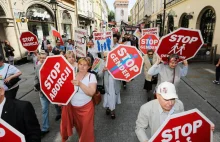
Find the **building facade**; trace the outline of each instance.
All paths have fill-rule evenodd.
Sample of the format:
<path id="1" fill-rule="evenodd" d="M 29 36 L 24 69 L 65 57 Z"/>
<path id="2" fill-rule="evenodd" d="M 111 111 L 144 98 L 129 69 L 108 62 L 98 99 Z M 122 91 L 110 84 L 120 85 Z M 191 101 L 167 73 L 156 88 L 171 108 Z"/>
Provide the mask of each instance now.
<path id="1" fill-rule="evenodd" d="M 108 6 L 106 2 L 106 0 L 101 0 L 101 14 L 102 18 L 101 25 L 101 31 L 106 31 L 108 28 L 108 16 L 109 10 Z"/>
<path id="2" fill-rule="evenodd" d="M 59 28 L 57 30 L 66 38 L 73 38 L 73 27 L 75 27 L 77 22 L 76 23 L 75 0 L 66 0 L 58 1 L 58 5 L 56 6 L 56 10 L 52 9 L 51 5 L 48 1 L 40 0 L 2 0 L 0 3 L 0 40 L 8 40 L 13 48 L 15 49 L 15 60 L 21 59 L 25 57 L 26 50 L 22 46 L 19 39 L 22 32 L 26 31 L 30 31 L 34 33 L 38 38 L 40 45 L 44 36 L 55 46 L 55 38 L 51 34 L 51 26 Z M 4 53 L 3 50 L 4 44 L 0 51 Z M 22 23 L 21 19 L 25 19 Z M 56 18 L 56 22 L 54 22 Z M 40 48 L 41 44 L 39 47 Z"/>
<path id="3" fill-rule="evenodd" d="M 77 0 L 77 7 L 78 21 L 79 19 L 78 23 L 78 27 L 84 29 L 86 29 L 89 36 L 91 34 L 94 29 L 94 27 L 95 17 L 93 12 L 94 10 L 94 3 L 93 5 L 94 1 L 92 0 Z"/>
<path id="4" fill-rule="evenodd" d="M 117 26 L 117 28 L 120 28 L 121 22 L 122 21 L 126 23 L 128 22 L 128 10 L 129 0 L 115 0 L 114 4 L 115 12 L 115 19 Z"/>

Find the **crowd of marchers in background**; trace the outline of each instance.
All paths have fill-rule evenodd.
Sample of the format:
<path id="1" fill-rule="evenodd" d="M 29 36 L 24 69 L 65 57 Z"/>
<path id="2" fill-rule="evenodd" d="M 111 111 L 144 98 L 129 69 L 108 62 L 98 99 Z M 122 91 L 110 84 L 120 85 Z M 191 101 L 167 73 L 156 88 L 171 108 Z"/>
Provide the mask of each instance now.
<path id="1" fill-rule="evenodd" d="M 78 89 L 67 106 L 54 105 L 56 112 L 55 122 L 61 119 L 60 124 L 60 133 L 62 138 L 62 142 L 65 142 L 73 133 L 74 126 L 79 136 L 79 142 L 95 142 L 94 125 L 94 104 L 91 97 L 99 91 L 103 93 L 103 106 L 106 110 L 106 115 L 109 115 L 112 120 L 116 119 L 116 105 L 121 103 L 121 99 L 120 94 L 121 90 L 121 86 L 125 89 L 128 82 L 116 80 L 109 73 L 105 65 L 108 52 L 98 53 L 100 52 L 94 52 L 94 42 L 92 34 L 87 40 L 86 53 L 86 57 L 79 58 L 76 51 L 77 47 L 74 40 L 68 39 L 63 46 L 58 39 L 55 46 L 54 46 L 44 37 L 40 51 L 28 52 L 27 60 L 33 60 L 35 75 L 34 90 L 38 92 L 42 110 L 42 125 L 40 126 L 33 107 L 31 103 L 26 101 L 21 101 L 16 99 L 16 94 L 19 88 L 19 82 L 18 82 L 12 86 L 8 86 L 8 82 L 17 78 L 21 75 L 21 72 L 14 66 L 12 61 L 13 55 L 13 49 L 8 41 L 5 49 L 7 59 L 8 57 L 9 64 L 4 61 L 3 56 L 0 56 L 0 117 L 22 133 L 23 133 L 27 142 L 40 142 L 42 137 L 49 133 L 50 129 L 49 114 L 49 108 L 50 102 L 41 90 L 39 82 L 39 70 L 47 57 L 48 56 L 59 55 L 63 55 L 72 66 L 76 74 L 75 79 L 70 82 Z M 178 90 L 181 76 L 187 76 L 188 66 L 188 62 L 178 63 L 179 56 L 175 54 L 169 55 L 167 61 L 163 61 L 155 54 L 153 50 L 148 50 L 147 54 L 143 55 L 144 61 L 144 70 L 145 79 L 143 79 L 143 89 L 145 89 L 148 98 L 148 102 L 141 106 L 139 113 L 137 117 L 135 132 L 140 142 L 147 142 L 148 140 L 162 124 L 169 115 L 175 114 L 184 111 L 184 105 L 178 98 Z M 124 34 L 117 33 L 113 35 L 113 45 L 112 50 L 121 44 L 138 47 L 138 38 L 126 33 Z M 99 68 L 98 72 L 91 71 L 94 59 L 98 57 L 104 60 L 103 64 Z M 149 128 L 151 129 L 151 134 L 149 137 L 144 131 Z"/>

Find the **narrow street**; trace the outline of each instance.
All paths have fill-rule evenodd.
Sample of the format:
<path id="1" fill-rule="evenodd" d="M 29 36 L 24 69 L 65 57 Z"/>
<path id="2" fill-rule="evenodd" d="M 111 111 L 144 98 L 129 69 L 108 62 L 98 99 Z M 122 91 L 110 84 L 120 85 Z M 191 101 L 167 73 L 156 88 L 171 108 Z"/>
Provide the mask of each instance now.
<path id="1" fill-rule="evenodd" d="M 96 106 L 95 115 L 95 128 L 96 142 L 138 142 L 135 132 L 135 122 L 141 105 L 147 102 L 147 97 L 145 91 L 143 87 L 144 82 L 143 73 L 131 82 L 127 84 L 127 89 L 122 89 L 121 94 L 122 104 L 118 105 L 116 109 L 116 119 L 112 120 L 109 116 L 106 116 L 105 111 L 101 104 Z M 189 110 L 195 108 L 197 108 L 211 120 L 215 125 L 214 142 L 220 142 L 220 111 L 218 102 L 220 95 L 216 93 L 220 90 L 220 86 L 212 84 L 212 80 L 215 75 L 209 72 L 214 70 L 214 66 L 211 64 L 206 64 L 204 63 L 199 65 L 194 63 L 189 65 L 189 72 L 187 76 L 181 82 L 181 86 L 179 92 L 179 96 L 180 100 L 184 103 L 185 110 Z M 41 123 L 41 107 L 38 94 L 37 92 L 33 91 L 33 85 L 34 75 L 32 63 L 28 63 L 17 67 L 23 72 L 22 78 L 23 82 L 21 83 L 17 98 L 21 98 L 21 100 L 28 100 L 33 104 L 40 123 Z M 50 132 L 42 140 L 42 142 L 60 142 L 59 127 L 59 121 L 57 122 L 54 120 L 56 115 L 55 109 L 53 105 L 50 105 Z M 72 142 L 77 142 L 77 136 L 76 134 L 68 140 Z M 195 73 L 198 68 L 203 74 Z M 204 83 L 200 83 L 202 79 Z M 200 68 L 204 68 L 201 70 Z"/>

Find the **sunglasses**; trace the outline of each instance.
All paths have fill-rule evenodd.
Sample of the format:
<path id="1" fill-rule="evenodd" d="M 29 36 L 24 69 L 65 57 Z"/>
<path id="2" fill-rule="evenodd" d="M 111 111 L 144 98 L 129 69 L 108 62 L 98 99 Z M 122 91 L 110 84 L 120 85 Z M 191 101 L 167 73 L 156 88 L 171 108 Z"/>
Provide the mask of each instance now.
<path id="1" fill-rule="evenodd" d="M 104 56 L 105 59 L 107 56 Z"/>
<path id="2" fill-rule="evenodd" d="M 150 55 L 154 55 L 152 54 L 147 54 Z"/>

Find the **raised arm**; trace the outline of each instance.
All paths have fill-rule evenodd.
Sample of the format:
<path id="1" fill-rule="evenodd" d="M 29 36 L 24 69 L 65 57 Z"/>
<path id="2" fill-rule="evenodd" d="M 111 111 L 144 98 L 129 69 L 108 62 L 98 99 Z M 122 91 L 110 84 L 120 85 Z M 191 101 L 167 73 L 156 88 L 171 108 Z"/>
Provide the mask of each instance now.
<path id="1" fill-rule="evenodd" d="M 187 60 L 184 60 L 183 63 L 183 69 L 182 67 L 180 71 L 181 75 L 182 76 L 186 76 L 188 72 L 188 64 Z"/>

